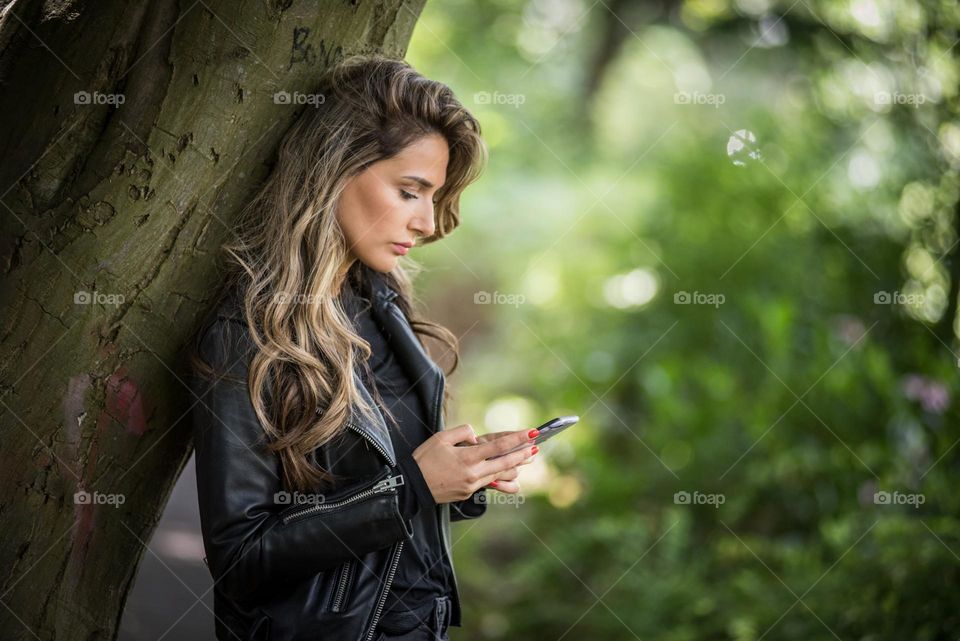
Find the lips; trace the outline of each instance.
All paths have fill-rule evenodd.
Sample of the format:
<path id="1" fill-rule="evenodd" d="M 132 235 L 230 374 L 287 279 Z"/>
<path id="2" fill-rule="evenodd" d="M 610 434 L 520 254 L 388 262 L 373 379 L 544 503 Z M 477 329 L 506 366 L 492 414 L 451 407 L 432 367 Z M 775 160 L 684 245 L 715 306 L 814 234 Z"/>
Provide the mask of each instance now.
<path id="1" fill-rule="evenodd" d="M 405 244 L 393 243 L 392 246 L 395 252 L 400 255 L 406 255 L 409 251 L 410 247 Z"/>

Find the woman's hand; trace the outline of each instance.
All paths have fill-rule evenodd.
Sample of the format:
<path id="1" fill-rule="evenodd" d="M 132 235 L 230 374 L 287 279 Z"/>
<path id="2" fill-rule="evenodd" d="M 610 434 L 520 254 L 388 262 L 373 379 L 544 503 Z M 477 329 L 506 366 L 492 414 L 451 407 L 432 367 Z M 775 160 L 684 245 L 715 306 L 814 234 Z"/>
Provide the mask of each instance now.
<path id="1" fill-rule="evenodd" d="M 514 482 L 519 473 L 516 467 L 531 462 L 534 455 L 532 448 L 533 439 L 529 435 L 529 430 L 521 430 L 491 433 L 477 436 L 469 423 L 454 428 L 435 433 L 412 453 L 437 503 L 447 503 L 468 498 L 477 490 L 499 479 L 497 490 L 513 493 L 519 492 L 519 485 Z M 490 461 L 485 460 L 525 444 L 530 444 L 530 447 Z"/>
<path id="2" fill-rule="evenodd" d="M 519 466 L 500 474 L 493 482 L 496 485 L 487 485 L 505 493 L 517 494 L 520 490 L 519 482 L 515 481 L 519 475 Z M 501 431 L 488 433 L 475 436 L 480 443 L 484 443 L 502 437 L 519 432 L 528 432 L 531 430 L 523 430 Z M 526 465 L 533 462 L 533 456 L 530 456 L 518 465 Z"/>

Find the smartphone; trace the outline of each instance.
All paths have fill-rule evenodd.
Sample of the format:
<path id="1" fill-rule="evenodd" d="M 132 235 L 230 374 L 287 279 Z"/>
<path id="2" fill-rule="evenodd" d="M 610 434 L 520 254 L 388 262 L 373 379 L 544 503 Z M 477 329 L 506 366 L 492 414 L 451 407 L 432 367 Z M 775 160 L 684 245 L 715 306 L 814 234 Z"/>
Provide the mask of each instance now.
<path id="1" fill-rule="evenodd" d="M 579 417 L 575 415 L 554 418 L 546 422 L 537 428 L 539 432 L 538 436 L 534 440 L 532 444 L 524 444 L 497 456 L 491 457 L 485 460 L 492 460 L 529 447 L 540 444 L 578 422 Z"/>

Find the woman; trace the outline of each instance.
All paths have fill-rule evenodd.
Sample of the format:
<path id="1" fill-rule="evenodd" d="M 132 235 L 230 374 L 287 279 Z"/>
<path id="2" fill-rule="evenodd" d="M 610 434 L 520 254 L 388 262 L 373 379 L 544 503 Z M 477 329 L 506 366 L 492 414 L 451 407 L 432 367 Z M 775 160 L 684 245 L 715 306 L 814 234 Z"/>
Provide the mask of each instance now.
<path id="1" fill-rule="evenodd" d="M 323 103 L 301 115 L 283 142 L 273 172 L 244 213 L 236 239 L 225 246 L 227 277 L 212 316 L 198 331 L 194 357 L 194 428 L 201 524 L 208 565 L 214 580 L 217 639 L 345 639 L 445 639 L 448 625 L 461 626 L 460 596 L 452 563 L 449 522 L 480 517 L 486 509 L 485 487 L 516 494 L 519 469 L 536 455 L 535 446 L 494 460 L 486 460 L 533 440 L 535 429 L 476 435 L 468 423 L 444 430 L 445 375 L 425 351 L 420 334 L 442 340 L 457 361 L 456 338 L 446 329 L 413 314 L 411 280 L 399 261 L 412 245 L 439 241 L 459 224 L 459 195 L 478 175 L 487 156 L 478 124 L 444 84 L 426 79 L 402 61 L 372 56 L 350 58 L 322 79 Z"/>

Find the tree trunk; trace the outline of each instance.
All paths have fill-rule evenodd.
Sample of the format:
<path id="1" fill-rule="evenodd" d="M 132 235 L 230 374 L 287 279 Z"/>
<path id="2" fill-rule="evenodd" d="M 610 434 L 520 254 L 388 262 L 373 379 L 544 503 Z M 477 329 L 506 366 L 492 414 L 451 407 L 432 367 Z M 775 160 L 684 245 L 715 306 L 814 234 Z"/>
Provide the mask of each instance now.
<path id="1" fill-rule="evenodd" d="M 199 319 L 216 284 L 215 255 L 252 188 L 265 174 L 277 143 L 303 106 L 275 102 L 274 92 L 310 94 L 323 70 L 346 54 L 378 51 L 401 58 L 425 0 L 366 0 L 315 2 L 284 0 L 156 0 L 152 2 L 20 0 L 0 7 L 0 148 L 5 153 L 0 170 L 0 296 L 2 438 L 0 504 L 4 535 L 0 544 L 0 635 L 5 639 L 113 639 L 142 554 L 193 444 L 188 412 L 195 401 L 186 386 L 188 372 L 177 355 Z"/>

